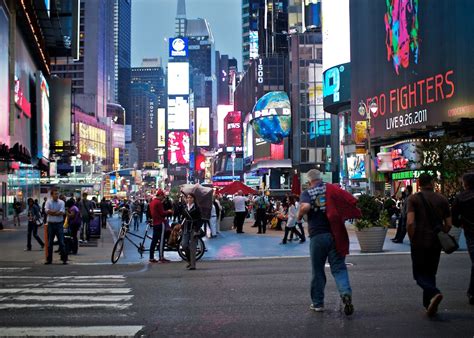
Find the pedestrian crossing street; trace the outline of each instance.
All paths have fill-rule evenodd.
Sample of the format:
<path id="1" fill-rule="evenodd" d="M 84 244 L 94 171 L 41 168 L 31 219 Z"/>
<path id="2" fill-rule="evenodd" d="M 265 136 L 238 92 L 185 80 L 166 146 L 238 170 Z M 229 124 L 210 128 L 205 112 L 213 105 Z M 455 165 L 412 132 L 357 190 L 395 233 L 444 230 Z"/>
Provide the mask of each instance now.
<path id="1" fill-rule="evenodd" d="M 9 270 L 2 270 L 0 276 L 0 310 L 29 309 L 39 310 L 44 309 L 97 309 L 114 311 L 119 310 L 124 310 L 132 306 L 133 291 L 127 284 L 126 277 L 122 275 L 98 275 L 44 276 L 22 275 L 24 271 L 13 269 Z"/>

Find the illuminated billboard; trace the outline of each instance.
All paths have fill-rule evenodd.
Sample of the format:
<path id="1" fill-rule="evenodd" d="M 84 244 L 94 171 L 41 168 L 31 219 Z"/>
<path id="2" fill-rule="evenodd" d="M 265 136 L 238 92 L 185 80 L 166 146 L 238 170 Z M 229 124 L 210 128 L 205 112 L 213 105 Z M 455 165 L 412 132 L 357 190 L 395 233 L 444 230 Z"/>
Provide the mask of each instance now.
<path id="1" fill-rule="evenodd" d="M 42 158 L 49 159 L 50 153 L 50 115 L 49 96 L 50 96 L 48 83 L 41 72 L 42 71 L 38 71 L 36 79 L 37 81 L 37 107 L 38 115 L 37 113 L 38 133 L 38 147 L 37 158 L 40 159 Z"/>
<path id="2" fill-rule="evenodd" d="M 352 125 L 367 118 L 359 114 L 359 101 L 369 104 L 374 99 L 379 108 L 371 115 L 371 137 L 381 138 L 399 135 L 403 132 L 411 132 L 441 126 L 446 122 L 457 122 L 464 118 L 472 118 L 474 114 L 474 73 L 472 48 L 467 42 L 474 40 L 474 21 L 472 15 L 474 4 L 472 0 L 440 0 L 432 1 L 350 1 L 350 20 L 351 30 L 358 33 L 351 35 L 351 106 Z"/>
<path id="3" fill-rule="evenodd" d="M 250 59 L 256 59 L 259 57 L 258 42 L 259 40 L 258 35 L 258 31 L 249 31 L 249 48 L 250 56 L 249 54 Z"/>
<path id="4" fill-rule="evenodd" d="M 196 136 L 196 145 L 198 146 L 205 147 L 210 146 L 210 111 L 208 107 L 197 107 L 196 110 L 196 119 L 195 124 L 196 132 L 195 130 Z"/>
<path id="5" fill-rule="evenodd" d="M 189 132 L 181 131 L 170 131 L 168 134 L 168 163 L 172 165 L 181 164 L 189 164 L 190 155 L 189 151 L 190 149 L 190 141 Z"/>
<path id="6" fill-rule="evenodd" d="M 356 154 L 347 157 L 347 167 L 349 178 L 350 179 L 364 179 L 366 178 L 365 169 L 365 155 L 363 154 Z"/>
<path id="7" fill-rule="evenodd" d="M 9 75 L 8 71 L 9 61 L 9 19 L 7 13 L 4 8 L 2 3 L 0 3 L 0 98 L 2 98 L 0 101 L 0 122 L 0 143 L 6 143 L 8 146 L 10 137 L 9 134 L 9 103 L 7 99 L 9 96 Z"/>
<path id="8" fill-rule="evenodd" d="M 281 143 L 285 137 L 288 137 L 291 131 L 291 108 L 289 98 L 285 92 L 279 91 L 274 91 L 266 94 L 259 99 L 253 108 L 252 115 L 250 122 L 258 136 L 267 142 L 275 144 Z"/>
<path id="9" fill-rule="evenodd" d="M 79 140 L 78 138 L 78 148 L 80 154 L 88 154 L 92 151 L 94 157 L 99 157 L 105 159 L 107 154 L 106 149 L 106 131 L 102 129 L 79 122 L 78 124 L 77 122 Z"/>
<path id="10" fill-rule="evenodd" d="M 167 76 L 168 82 L 167 81 L 168 89 L 168 95 L 189 95 L 189 62 L 168 62 L 168 72 Z"/>
<path id="11" fill-rule="evenodd" d="M 179 96 L 174 98 L 168 97 L 168 130 L 189 130 L 189 103 L 187 98 Z"/>
<path id="12" fill-rule="evenodd" d="M 187 57 L 188 55 L 188 40 L 187 38 L 183 38 L 177 37 L 179 38 L 169 38 L 169 57 Z"/>
<path id="13" fill-rule="evenodd" d="M 224 142 L 226 146 L 237 147 L 242 147 L 242 134 L 241 115 L 241 111 L 234 111 L 228 113 L 224 120 L 225 120 L 224 124 L 225 132 L 225 138 Z"/>
<path id="14" fill-rule="evenodd" d="M 224 135 L 225 131 L 224 126 L 224 120 L 228 113 L 234 110 L 234 106 L 232 105 L 218 105 L 217 108 L 218 129 L 218 144 L 223 146 L 224 142 Z"/>
<path id="15" fill-rule="evenodd" d="M 158 131 L 157 129 L 158 139 L 157 146 L 160 147 L 165 147 L 166 145 L 166 109 L 164 108 L 158 108 L 157 113 L 157 117 Z"/>

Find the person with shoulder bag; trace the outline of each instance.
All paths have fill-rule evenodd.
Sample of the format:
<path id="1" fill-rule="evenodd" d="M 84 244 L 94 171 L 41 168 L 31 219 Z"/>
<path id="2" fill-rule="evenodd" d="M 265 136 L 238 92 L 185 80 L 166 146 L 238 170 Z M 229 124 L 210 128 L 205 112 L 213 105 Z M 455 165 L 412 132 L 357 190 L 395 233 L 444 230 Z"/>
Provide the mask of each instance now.
<path id="1" fill-rule="evenodd" d="M 40 208 L 37 204 L 35 204 L 32 198 L 28 198 L 27 202 L 28 204 L 28 222 L 27 243 L 27 247 L 26 251 L 31 251 L 32 246 L 31 241 L 32 234 L 34 238 L 35 238 L 43 250 L 44 246 L 44 243 L 37 233 L 38 228 L 39 224 L 43 225 L 42 224 Z"/>
<path id="2" fill-rule="evenodd" d="M 194 194 L 190 193 L 186 197 L 187 204 L 183 211 L 184 216 L 185 220 L 183 228 L 182 240 L 181 243 L 183 248 L 186 252 L 186 256 L 188 257 L 188 265 L 185 267 L 189 270 L 196 270 L 196 260 L 197 238 L 199 236 L 201 225 L 201 213 L 196 201 L 196 198 Z"/>
<path id="3" fill-rule="evenodd" d="M 467 294 L 469 304 L 474 305 L 474 172 L 463 174 L 463 186 L 465 190 L 457 195 L 454 200 L 452 206 L 452 211 L 453 225 L 464 229 L 464 233 L 466 238 L 467 246 L 471 262 L 471 270 L 470 281 Z"/>
<path id="4" fill-rule="evenodd" d="M 440 231 L 447 235 L 452 225 L 448 199 L 433 190 L 433 179 L 429 174 L 423 173 L 418 180 L 418 184 L 422 190 L 418 193 L 410 196 L 408 200 L 407 212 L 407 230 L 411 244 L 411 256 L 413 268 L 413 276 L 416 282 L 423 290 L 423 296 L 422 301 L 428 316 L 432 317 L 437 313 L 439 305 L 443 298 L 443 296 L 436 284 L 436 276 L 438 268 L 442 246 L 439 239 Z"/>

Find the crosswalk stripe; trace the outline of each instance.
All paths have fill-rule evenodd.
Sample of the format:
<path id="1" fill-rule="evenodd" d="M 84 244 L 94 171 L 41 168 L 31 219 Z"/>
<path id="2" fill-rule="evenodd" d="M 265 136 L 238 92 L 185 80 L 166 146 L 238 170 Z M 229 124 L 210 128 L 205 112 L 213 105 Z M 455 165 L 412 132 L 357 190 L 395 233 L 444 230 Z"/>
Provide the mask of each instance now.
<path id="1" fill-rule="evenodd" d="M 109 294 L 124 294 L 132 292 L 130 288 L 93 288 L 89 289 L 85 288 L 76 288 L 78 289 L 66 288 L 62 289 L 56 288 L 48 288 L 43 288 L 30 289 L 16 288 L 8 288 L 0 289 L 0 294 L 16 294 L 14 293 L 23 294 L 74 294 L 102 294 L 100 293 Z"/>
<path id="2" fill-rule="evenodd" d="M 49 303 L 43 304 L 31 304 L 9 303 L 0 303 L 0 310 L 11 309 L 37 308 L 49 308 L 72 309 L 76 309 L 99 308 L 111 308 L 119 310 L 127 309 L 128 307 L 132 306 L 132 303 L 97 303 L 79 304 L 81 303 L 75 304 L 63 304 L 55 303 L 47 304 Z"/>
<path id="3" fill-rule="evenodd" d="M 71 276 L 51 277 L 39 276 L 0 276 L 0 279 L 41 279 L 56 280 L 54 279 L 63 280 L 74 279 L 81 280 L 79 279 L 94 280 L 102 280 L 100 279 L 107 280 L 124 280 L 127 278 L 124 276 Z"/>
<path id="4" fill-rule="evenodd" d="M 0 267 L 0 271 L 22 271 L 32 269 L 29 267 L 2 267 L 1 269 Z"/>
<path id="5" fill-rule="evenodd" d="M 108 283 L 87 283 L 83 282 L 79 283 L 50 283 L 40 282 L 35 282 L 37 283 L 33 283 L 21 284 L 22 287 L 27 288 L 44 286 L 53 287 L 72 287 L 76 286 L 85 288 L 86 287 L 94 287 L 121 286 L 121 287 L 126 285 L 126 283 L 125 282 L 115 283 L 114 284 Z M 15 288 L 19 286 L 17 283 L 13 283 L 9 284 L 8 283 L 3 285 L 3 287 L 8 288 Z"/>
<path id="6" fill-rule="evenodd" d="M 46 301 L 90 301 L 111 302 L 128 301 L 132 299 L 134 295 L 109 295 L 97 297 L 98 296 L 86 296 L 64 295 L 53 295 L 55 296 L 47 295 L 13 295 L 9 296 L 0 296 L 0 302 L 5 301 Z"/>
<path id="7" fill-rule="evenodd" d="M 111 337 L 115 336 L 124 337 L 134 337 L 139 331 L 143 329 L 143 326 L 118 326 L 97 326 L 83 327 L 85 326 L 77 327 L 70 326 L 66 327 L 65 326 L 49 327 L 0 327 L 0 332 L 2 336 L 49 336 L 47 337 L 56 336 L 95 336 L 93 337 L 102 336 L 106 336 Z"/>

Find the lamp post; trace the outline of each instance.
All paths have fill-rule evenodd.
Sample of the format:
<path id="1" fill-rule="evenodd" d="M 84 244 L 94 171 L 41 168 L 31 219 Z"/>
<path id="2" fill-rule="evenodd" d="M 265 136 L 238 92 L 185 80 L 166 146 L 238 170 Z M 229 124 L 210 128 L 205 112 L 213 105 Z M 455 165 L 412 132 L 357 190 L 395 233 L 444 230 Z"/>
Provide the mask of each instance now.
<path id="1" fill-rule="evenodd" d="M 236 155 L 234 150 L 231 154 L 232 166 L 232 181 L 234 181 L 235 169 L 235 161 Z"/>
<path id="2" fill-rule="evenodd" d="M 373 98 L 371 102 L 368 107 L 367 104 L 361 100 L 359 104 L 358 112 L 361 116 L 365 118 L 367 123 L 367 150 L 368 160 L 366 164 L 367 165 L 368 185 L 368 194 L 372 194 L 372 188 L 371 155 L 371 138 L 370 134 L 371 128 L 371 115 L 376 113 L 378 109 L 378 105 Z"/>

